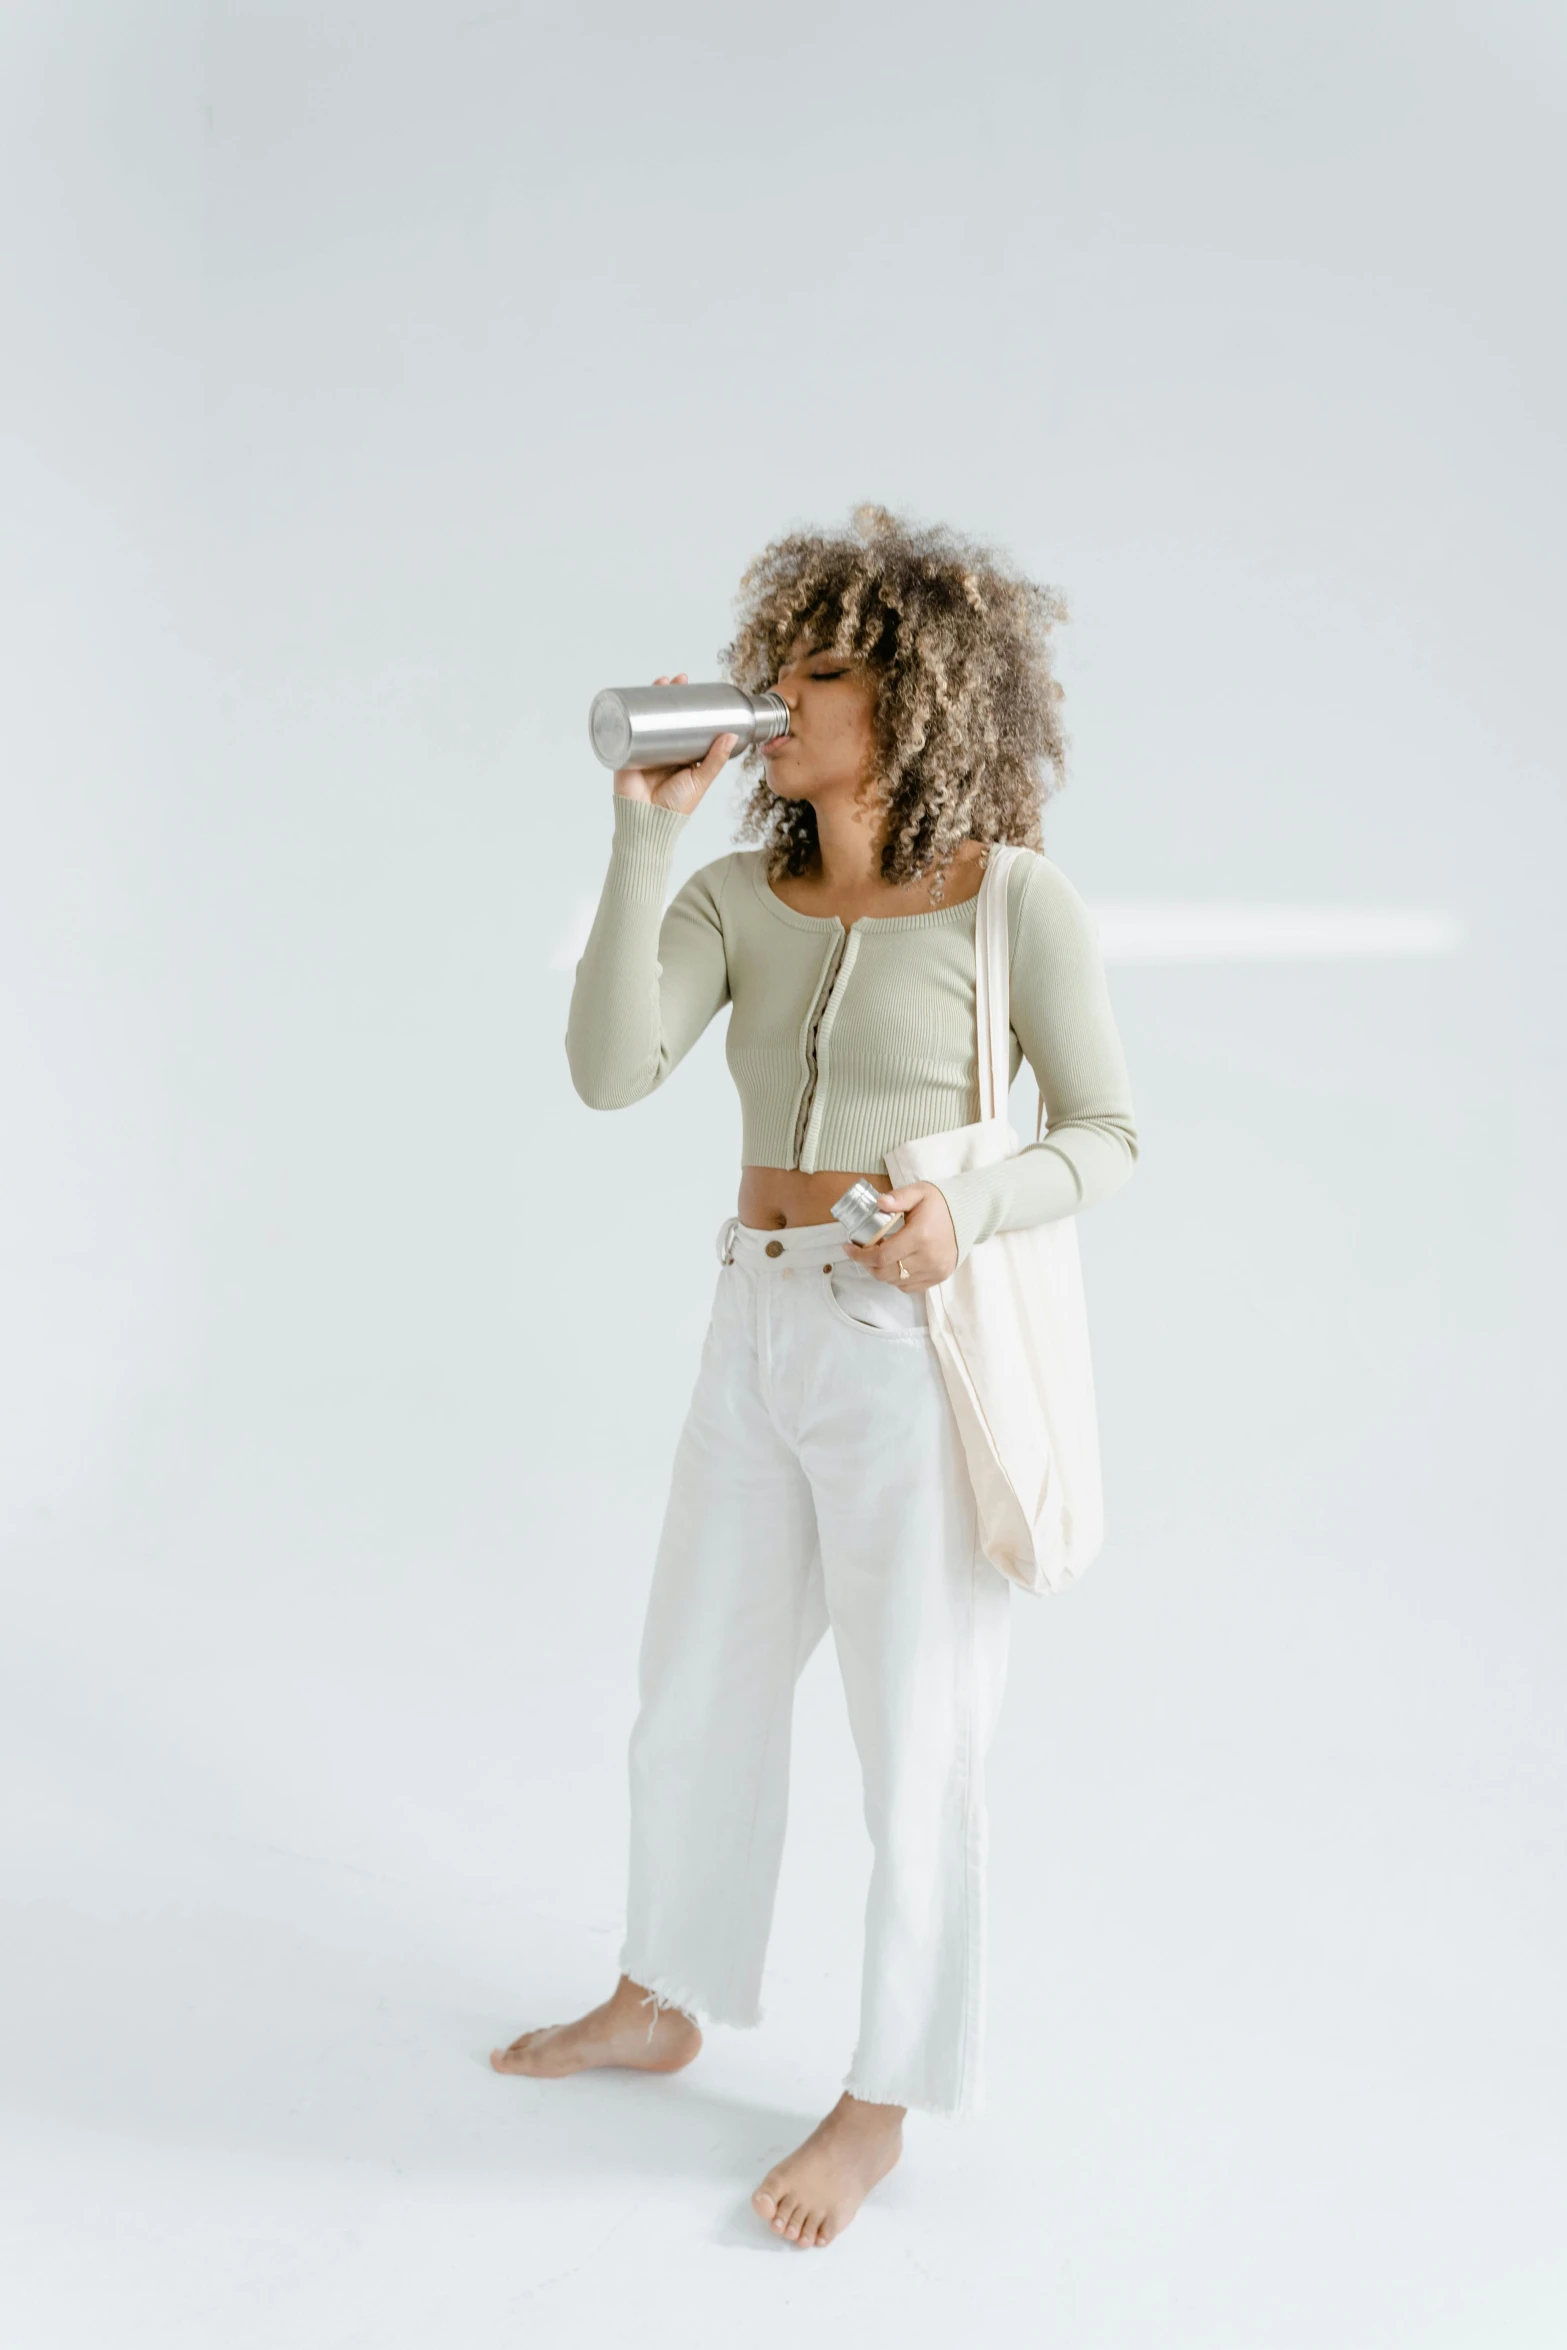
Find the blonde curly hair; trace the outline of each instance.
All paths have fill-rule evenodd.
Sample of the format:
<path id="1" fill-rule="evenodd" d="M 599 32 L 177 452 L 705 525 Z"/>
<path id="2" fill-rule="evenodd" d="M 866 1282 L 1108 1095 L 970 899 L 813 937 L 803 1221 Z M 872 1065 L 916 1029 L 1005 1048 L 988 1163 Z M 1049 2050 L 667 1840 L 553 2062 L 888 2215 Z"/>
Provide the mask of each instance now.
<path id="1" fill-rule="evenodd" d="M 895 886 L 931 875 L 931 902 L 940 902 L 953 853 L 964 839 L 1011 842 L 1039 850 L 1041 808 L 1065 780 L 1060 688 L 1051 670 L 1051 630 L 1068 615 L 1060 593 L 1022 578 L 999 554 L 942 527 L 915 527 L 875 505 L 861 505 L 843 535 L 797 532 L 772 542 L 741 577 L 738 632 L 720 656 L 734 682 L 754 692 L 771 686 L 795 641 L 863 662 L 875 680 L 875 793 L 888 812 L 880 875 Z M 817 831 L 813 806 L 774 793 L 754 753 L 744 764 L 757 779 L 741 812 L 740 838 L 764 842 L 768 876 L 799 875 L 816 861 Z"/>

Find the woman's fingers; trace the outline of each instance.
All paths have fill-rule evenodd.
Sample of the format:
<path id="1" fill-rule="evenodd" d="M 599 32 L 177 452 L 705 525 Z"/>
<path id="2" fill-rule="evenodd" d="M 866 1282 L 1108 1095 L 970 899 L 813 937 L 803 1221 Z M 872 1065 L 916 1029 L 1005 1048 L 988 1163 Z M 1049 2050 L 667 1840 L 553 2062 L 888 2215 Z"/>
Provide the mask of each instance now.
<path id="1" fill-rule="evenodd" d="M 876 1277 L 898 1287 L 928 1288 L 947 1278 L 956 1261 L 956 1240 L 946 1203 L 938 1189 L 926 1183 L 877 1194 L 880 1208 L 903 1213 L 903 1223 L 874 1242 L 850 1245 L 857 1260 L 866 1264 Z M 898 1269 L 900 1261 L 906 1269 L 901 1276 Z"/>
<path id="2" fill-rule="evenodd" d="M 727 761 L 738 741 L 738 735 L 727 733 L 717 737 L 695 769 L 704 790 L 716 777 Z"/>
<path id="3" fill-rule="evenodd" d="M 947 1280 L 954 1273 L 959 1257 L 957 1233 L 948 1203 L 939 1186 L 923 1183 L 884 1195 L 886 1203 L 904 1209 L 906 1220 L 901 1232 L 889 1235 L 882 1244 L 892 1262 L 893 1279 L 897 1279 L 897 1263 L 900 1255 L 909 1272 L 903 1286 L 933 1287 Z"/>
<path id="4" fill-rule="evenodd" d="M 718 774 L 739 738 L 734 734 L 718 736 L 700 761 L 667 773 L 657 786 L 657 795 L 664 803 L 680 812 L 687 812 L 695 806 Z"/>

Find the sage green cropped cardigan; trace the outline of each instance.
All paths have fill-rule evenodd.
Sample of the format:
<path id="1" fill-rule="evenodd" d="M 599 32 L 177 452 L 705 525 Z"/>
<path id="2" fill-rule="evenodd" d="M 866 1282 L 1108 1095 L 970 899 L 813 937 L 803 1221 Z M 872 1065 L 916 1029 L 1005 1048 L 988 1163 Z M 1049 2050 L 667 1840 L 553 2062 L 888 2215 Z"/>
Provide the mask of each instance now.
<path id="1" fill-rule="evenodd" d="M 726 1057 L 741 1099 L 744 1165 L 875 1174 L 886 1185 L 885 1151 L 897 1142 L 975 1122 L 979 1115 L 975 988 L 976 898 L 915 914 L 860 918 L 849 925 L 789 908 L 767 883 L 763 849 L 731 852 L 699 868 L 665 906 L 673 848 L 688 815 L 616 795 L 612 852 L 595 920 L 575 973 L 565 1044 L 576 1092 L 594 1109 L 624 1108 L 658 1088 L 727 1003 Z M 1009 875 L 1011 1076 L 1026 1058 L 1045 1096 L 1046 1134 L 1011 1159 L 942 1180 L 961 1256 L 992 1233 L 1072 1214 L 1115 1191 L 1131 1174 L 1139 1150 L 1129 1082 L 1091 914 L 1065 875 L 1046 855 L 1025 851 Z"/>

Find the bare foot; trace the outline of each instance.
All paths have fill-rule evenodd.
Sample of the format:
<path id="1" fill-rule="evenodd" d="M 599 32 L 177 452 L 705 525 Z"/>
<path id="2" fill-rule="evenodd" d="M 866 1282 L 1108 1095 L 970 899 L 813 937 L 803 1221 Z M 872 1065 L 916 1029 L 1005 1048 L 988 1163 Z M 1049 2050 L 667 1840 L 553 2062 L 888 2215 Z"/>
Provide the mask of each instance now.
<path id="1" fill-rule="evenodd" d="M 836 2106 L 797 2149 L 771 2170 L 752 2197 L 753 2207 L 778 2232 L 803 2247 L 827 2244 L 849 2224 L 869 2190 L 896 2164 L 901 2152 L 902 2106 L 865 2102 L 845 2092 Z"/>
<path id="2" fill-rule="evenodd" d="M 702 2033 L 695 2022 L 676 2008 L 652 2005 L 648 1991 L 622 1974 L 611 1998 L 574 2022 L 526 2031 L 504 2049 L 491 2051 L 490 2062 L 497 2072 L 555 2079 L 590 2068 L 619 2066 L 668 2073 L 690 2064 L 702 2046 Z"/>

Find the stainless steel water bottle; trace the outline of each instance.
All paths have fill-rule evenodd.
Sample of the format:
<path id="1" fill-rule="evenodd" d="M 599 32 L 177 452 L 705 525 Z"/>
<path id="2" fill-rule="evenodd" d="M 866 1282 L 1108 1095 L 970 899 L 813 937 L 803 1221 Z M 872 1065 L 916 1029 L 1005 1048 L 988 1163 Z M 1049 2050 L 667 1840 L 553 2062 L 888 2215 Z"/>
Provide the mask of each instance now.
<path id="1" fill-rule="evenodd" d="M 905 1219 L 902 1213 L 880 1209 L 876 1189 L 862 1179 L 858 1179 L 831 1205 L 830 1213 L 842 1226 L 849 1241 L 862 1245 L 868 1244 L 901 1227 Z"/>
<path id="2" fill-rule="evenodd" d="M 755 695 L 725 682 L 603 689 L 595 698 L 590 709 L 589 732 L 593 750 L 602 764 L 613 769 L 679 766 L 701 759 L 719 735 L 733 732 L 738 738 L 733 755 L 788 733 L 789 711 L 779 694 L 769 691 Z"/>

